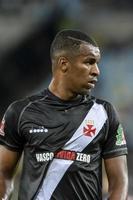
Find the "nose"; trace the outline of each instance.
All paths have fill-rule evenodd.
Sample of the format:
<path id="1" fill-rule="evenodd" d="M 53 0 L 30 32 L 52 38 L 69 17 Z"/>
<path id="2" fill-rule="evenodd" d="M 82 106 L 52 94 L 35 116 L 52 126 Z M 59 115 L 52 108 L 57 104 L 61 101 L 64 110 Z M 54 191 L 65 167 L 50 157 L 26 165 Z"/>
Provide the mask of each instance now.
<path id="1" fill-rule="evenodd" d="M 98 65 L 96 63 L 92 66 L 91 71 L 91 75 L 94 76 L 99 76 L 100 75 L 100 71 Z"/>

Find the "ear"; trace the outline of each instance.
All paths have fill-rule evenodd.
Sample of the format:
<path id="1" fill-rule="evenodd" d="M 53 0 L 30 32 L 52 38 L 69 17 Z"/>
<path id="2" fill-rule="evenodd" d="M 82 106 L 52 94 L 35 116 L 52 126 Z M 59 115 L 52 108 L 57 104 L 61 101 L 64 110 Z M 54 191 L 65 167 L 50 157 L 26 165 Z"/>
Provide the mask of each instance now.
<path id="1" fill-rule="evenodd" d="M 60 69 L 63 73 L 67 72 L 67 71 L 69 67 L 69 62 L 67 58 L 63 56 L 59 57 L 58 61 L 58 65 Z"/>

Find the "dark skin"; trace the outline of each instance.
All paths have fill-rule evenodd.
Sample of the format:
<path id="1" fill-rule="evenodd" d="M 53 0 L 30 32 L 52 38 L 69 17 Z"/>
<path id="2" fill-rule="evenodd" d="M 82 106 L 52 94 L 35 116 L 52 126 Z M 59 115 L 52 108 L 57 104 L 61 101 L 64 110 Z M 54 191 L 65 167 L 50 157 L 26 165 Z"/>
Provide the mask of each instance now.
<path id="1" fill-rule="evenodd" d="M 87 43 L 84 43 L 80 45 L 79 53 L 73 57 L 68 55 L 67 52 L 62 52 L 56 56 L 54 60 L 52 60 L 53 66 L 53 77 L 49 86 L 50 91 L 54 94 L 60 98 L 64 100 L 71 100 L 75 98 L 80 94 L 86 94 L 95 87 L 95 84 L 100 73 L 98 66 L 98 64 L 100 57 L 100 53 L 99 49 Z M 104 159 L 105 167 L 105 171 L 106 169 L 109 185 L 109 195 L 108 200 L 127 200 L 128 182 L 127 161 L 125 155 L 108 159 Z M 3 146 L 0 146 L 0 199 L 2 199 L 7 193 L 8 186 L 7 185 L 12 179 L 15 169 L 21 155 L 19 153 L 15 152 L 9 150 Z"/>
<path id="2" fill-rule="evenodd" d="M 127 199 L 128 187 L 128 180 L 127 167 L 127 163 L 126 156 L 121 156 L 113 158 L 104 160 L 106 172 L 107 174 L 109 185 L 109 199 L 112 200 L 125 200 Z"/>
<path id="3" fill-rule="evenodd" d="M 5 146 L 0 145 L 0 200 L 5 197 L 9 195 L 8 192 L 9 194 L 8 190 L 10 190 L 10 187 L 12 179 L 13 176 L 19 159 L 21 155 L 19 154 L 21 153 L 11 151 L 4 147 Z"/>
<path id="4" fill-rule="evenodd" d="M 76 55 L 70 57 L 66 52 L 65 56 L 63 51 L 63 55 L 57 57 L 56 59 L 56 63 L 53 63 L 57 66 L 54 66 L 55 69 L 53 73 L 53 78 L 49 86 L 49 88 L 55 95 L 64 100 L 70 100 L 74 98 L 79 94 L 86 94 L 93 88 L 94 88 L 95 84 L 100 73 L 97 63 L 99 62 L 100 58 L 100 54 L 99 49 L 95 47 L 90 51 L 89 47 L 88 49 L 88 44 L 84 43 L 86 44 L 82 44 L 80 48 L 80 52 Z"/>

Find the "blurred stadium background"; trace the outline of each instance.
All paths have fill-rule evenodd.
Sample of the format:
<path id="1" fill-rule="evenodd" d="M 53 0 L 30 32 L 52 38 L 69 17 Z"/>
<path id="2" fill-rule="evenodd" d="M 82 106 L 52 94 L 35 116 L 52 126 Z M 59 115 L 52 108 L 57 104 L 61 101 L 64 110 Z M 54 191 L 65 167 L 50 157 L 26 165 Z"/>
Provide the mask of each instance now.
<path id="1" fill-rule="evenodd" d="M 0 119 L 3 115 L 10 102 L 34 93 L 48 86 L 51 75 L 51 66 L 49 54 L 49 50 L 50 44 L 55 34 L 60 30 L 66 28 L 71 28 L 80 29 L 92 35 L 97 41 L 100 47 L 102 54 L 102 58 L 100 64 L 101 75 L 99 79 L 99 83 L 94 92 L 97 97 L 106 99 L 113 103 L 119 112 L 121 120 L 126 131 L 129 151 L 128 159 L 129 173 L 129 200 L 133 199 L 133 164 L 132 160 L 133 144 L 133 128 L 132 124 L 133 118 L 133 0 L 72 0 L 74 1 L 67 0 L 0 0 L 0 89 L 1 93 L 0 104 Z M 106 191 L 106 178 L 104 181 L 104 191 Z M 12 198 L 13 200 L 17 199 L 15 193 Z M 17 180 L 20 174 L 18 170 L 17 175 Z"/>

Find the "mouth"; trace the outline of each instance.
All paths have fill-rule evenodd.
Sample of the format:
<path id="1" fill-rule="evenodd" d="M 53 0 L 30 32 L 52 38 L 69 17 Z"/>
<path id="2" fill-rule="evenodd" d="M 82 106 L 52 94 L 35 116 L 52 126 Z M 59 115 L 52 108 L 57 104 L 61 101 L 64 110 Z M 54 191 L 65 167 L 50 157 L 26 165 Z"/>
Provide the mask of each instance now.
<path id="1" fill-rule="evenodd" d="M 90 88 L 94 88 L 96 83 L 97 83 L 97 79 L 93 79 L 93 80 L 88 81 L 88 85 Z"/>

